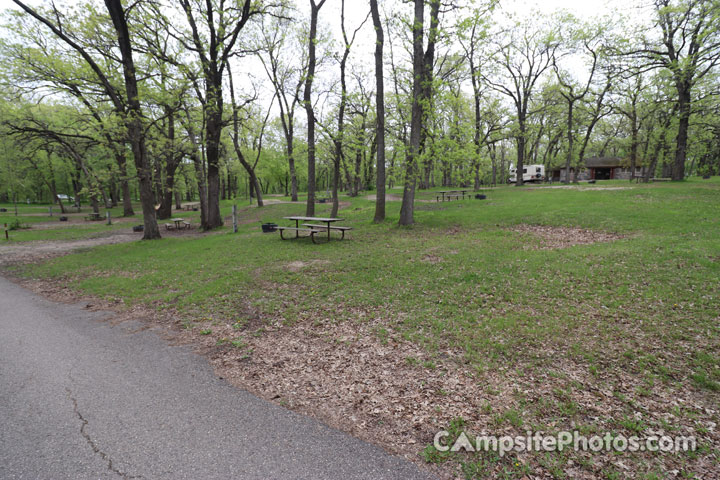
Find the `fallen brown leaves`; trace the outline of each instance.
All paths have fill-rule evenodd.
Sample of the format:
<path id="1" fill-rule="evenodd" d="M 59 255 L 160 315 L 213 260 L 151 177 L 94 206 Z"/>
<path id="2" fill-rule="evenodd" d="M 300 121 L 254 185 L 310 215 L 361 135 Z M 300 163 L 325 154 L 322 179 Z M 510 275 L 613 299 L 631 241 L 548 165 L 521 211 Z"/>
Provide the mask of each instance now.
<path id="1" fill-rule="evenodd" d="M 689 471 L 704 479 L 720 478 L 716 454 L 719 443 L 717 394 L 689 387 L 671 370 L 671 380 L 642 384 L 648 369 L 636 358 L 625 358 L 622 353 L 629 350 L 659 357 L 677 354 L 646 335 L 642 324 L 624 319 L 606 317 L 601 310 L 582 310 L 587 321 L 565 336 L 526 346 L 521 352 L 488 364 L 482 370 L 465 363 L 462 350 L 443 346 L 432 352 L 406 339 L 397 328 L 403 315 L 386 307 L 360 311 L 334 304 L 331 310 L 310 312 L 292 322 L 266 314 L 240 324 L 207 319 L 184 325 L 174 311 L 160 312 L 140 306 L 122 311 L 113 303 L 84 297 L 51 281 L 33 281 L 24 284 L 58 301 L 83 301 L 89 309 L 118 309 L 118 315 L 112 321 L 143 319 L 148 327 L 159 325 L 174 342 L 191 344 L 207 357 L 220 377 L 265 399 L 306 414 L 413 461 L 445 478 L 458 478 L 457 462 L 428 466 L 419 455 L 438 430 L 445 429 L 453 418 L 465 418 L 467 434 L 524 435 L 527 430 L 553 431 L 578 429 L 592 433 L 617 432 L 632 434 L 621 422 L 635 422 L 643 428 L 643 434 L 695 435 L 706 449 L 693 458 L 683 454 L 628 454 L 577 452 L 553 455 L 519 453 L 513 460 L 527 468 L 527 478 L 552 478 L 560 474 L 573 479 L 607 478 L 610 472 L 619 472 L 619 478 L 644 478 L 645 473 L 664 472 L 669 478 Z M 599 322 L 614 325 L 624 336 L 612 343 L 592 328 Z M 581 340 L 583 350 L 607 354 L 590 360 L 581 351 L 573 352 L 574 343 Z M 499 476 L 504 465 L 497 462 L 481 478 Z M 303 269 L 315 267 L 319 261 L 308 261 L 283 267 Z"/>
<path id="2" fill-rule="evenodd" d="M 566 248 L 575 245 L 584 245 L 602 242 L 609 242 L 624 238 L 622 235 L 613 233 L 572 227 L 562 227 L 542 225 L 519 224 L 510 228 L 511 231 L 517 232 L 531 237 L 532 242 L 524 246 L 524 250 L 540 250 Z"/>

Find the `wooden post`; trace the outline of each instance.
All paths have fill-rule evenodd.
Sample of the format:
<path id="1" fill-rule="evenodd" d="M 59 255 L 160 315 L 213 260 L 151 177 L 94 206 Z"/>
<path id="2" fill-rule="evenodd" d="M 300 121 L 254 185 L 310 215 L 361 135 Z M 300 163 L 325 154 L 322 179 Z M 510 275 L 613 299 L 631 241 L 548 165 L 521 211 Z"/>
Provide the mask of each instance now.
<path id="1" fill-rule="evenodd" d="M 107 225 L 112 225 L 111 219 L 111 215 L 110 211 L 106 211 Z"/>
<path id="2" fill-rule="evenodd" d="M 49 216 L 52 217 L 53 215 L 52 206 L 49 206 Z"/>
<path id="3" fill-rule="evenodd" d="M 238 232 L 238 223 L 237 206 L 235 203 L 232 208 L 233 226 L 233 232 L 236 233 Z"/>
<path id="4" fill-rule="evenodd" d="M 9 241 L 8 226 L 8 224 L 6 223 L 4 223 L 4 229 L 6 240 Z"/>

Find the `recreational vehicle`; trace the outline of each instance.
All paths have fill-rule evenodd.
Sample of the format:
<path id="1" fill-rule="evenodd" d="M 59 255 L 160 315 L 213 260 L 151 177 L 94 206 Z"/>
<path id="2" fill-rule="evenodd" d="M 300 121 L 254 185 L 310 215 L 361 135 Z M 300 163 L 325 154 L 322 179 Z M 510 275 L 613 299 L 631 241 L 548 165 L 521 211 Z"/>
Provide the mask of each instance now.
<path id="1" fill-rule="evenodd" d="M 541 182 L 545 180 L 545 169 L 544 165 L 525 165 L 523 168 L 523 182 Z M 517 174 L 516 168 L 511 165 L 510 172 L 509 183 L 515 183 L 517 178 L 516 176 Z"/>

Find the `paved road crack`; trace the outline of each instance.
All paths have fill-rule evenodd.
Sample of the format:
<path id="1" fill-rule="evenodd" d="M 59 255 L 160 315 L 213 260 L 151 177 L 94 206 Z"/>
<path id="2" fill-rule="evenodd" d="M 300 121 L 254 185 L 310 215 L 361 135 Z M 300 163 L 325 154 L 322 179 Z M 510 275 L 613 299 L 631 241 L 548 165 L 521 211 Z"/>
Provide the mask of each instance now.
<path id="1" fill-rule="evenodd" d="M 77 399 L 72 394 L 70 389 L 66 388 L 67 394 L 73 405 L 74 412 L 81 422 L 80 433 L 94 452 L 94 453 L 98 455 L 107 463 L 108 469 L 117 475 L 125 479 L 137 479 L 144 478 L 141 476 L 135 476 L 124 473 L 115 467 L 112 460 L 106 452 L 102 451 L 87 432 L 86 429 L 88 422 L 79 411 Z"/>

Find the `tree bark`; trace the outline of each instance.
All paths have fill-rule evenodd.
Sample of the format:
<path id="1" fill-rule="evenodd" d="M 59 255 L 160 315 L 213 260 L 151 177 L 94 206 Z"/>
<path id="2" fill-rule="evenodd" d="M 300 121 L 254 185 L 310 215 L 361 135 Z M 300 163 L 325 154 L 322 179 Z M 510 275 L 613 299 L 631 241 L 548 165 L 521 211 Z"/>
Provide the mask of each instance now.
<path id="1" fill-rule="evenodd" d="M 169 148 L 167 148 L 165 167 L 165 181 L 164 186 L 161 186 L 161 199 L 160 206 L 157 211 L 157 215 L 159 219 L 168 219 L 172 217 L 173 194 L 175 186 L 175 174 L 181 158 L 175 150 L 175 114 L 167 109 L 166 114 L 168 118 L 168 122 L 167 139 L 169 143 Z"/>
<path id="2" fill-rule="evenodd" d="M 207 215 L 202 225 L 203 229 L 208 230 L 222 226 L 223 222 L 220 212 L 220 169 L 219 165 L 221 136 L 223 124 L 222 113 L 223 109 L 222 88 L 222 80 L 213 78 L 206 80 L 207 102 L 205 110 L 206 120 L 205 138 L 206 142 L 207 182 Z"/>
<path id="3" fill-rule="evenodd" d="M 565 166 L 566 177 L 563 183 L 568 184 L 570 181 L 570 168 L 572 163 L 574 151 L 573 148 L 574 144 L 573 125 L 573 114 L 575 98 L 571 96 L 572 97 L 567 98 L 568 102 L 567 132 L 568 148 Z"/>
<path id="4" fill-rule="evenodd" d="M 676 139 L 676 145 L 675 158 L 672 173 L 672 181 L 679 181 L 685 179 L 685 166 L 687 154 L 687 148 L 691 101 L 691 95 L 690 86 L 684 83 L 678 83 L 677 87 L 678 91 L 678 108 L 679 112 L 678 127 L 678 133 Z"/>
<path id="5" fill-rule="evenodd" d="M 399 221 L 399 225 L 412 225 L 414 221 L 414 201 L 417 178 L 417 166 L 422 146 L 423 135 L 422 130 L 425 113 L 423 103 L 430 99 L 425 97 L 432 89 L 432 71 L 434 59 L 434 38 L 436 34 L 432 31 L 437 28 L 439 6 L 440 0 L 431 0 L 431 27 L 430 38 L 427 52 L 423 52 L 424 6 L 424 0 L 414 0 L 414 19 L 412 27 L 413 39 L 413 86 L 411 118 L 410 144 L 406 160 L 405 183 Z"/>
<path id="6" fill-rule="evenodd" d="M 518 114 L 519 135 L 517 139 L 517 149 L 518 147 L 517 155 L 516 178 L 516 186 L 523 186 L 524 182 L 524 176 L 523 172 L 524 168 L 526 149 L 526 122 L 525 111 L 521 110 Z M 565 173 L 569 176 L 569 170 Z"/>
<path id="7" fill-rule="evenodd" d="M 256 193 L 257 204 L 259 208 L 264 206 L 262 191 L 255 170 L 255 166 L 251 165 L 246 159 L 242 151 L 240 143 L 240 123 L 238 115 L 238 107 L 236 103 L 234 86 L 232 73 L 229 73 L 229 83 L 233 113 L 232 119 L 233 119 L 232 141 L 235 152 L 238 159 L 248 174 L 249 178 L 249 195 L 252 199 L 252 195 L 253 189 Z M 261 132 L 259 137 L 258 148 L 258 160 L 262 147 L 262 137 L 263 133 Z M 263 132 L 269 117 L 270 111 L 269 109 L 262 126 Z"/>
<path id="8" fill-rule="evenodd" d="M 117 34 L 119 48 L 122 59 L 124 77 L 127 96 L 127 115 L 125 119 L 139 181 L 140 193 L 144 219 L 144 234 L 143 239 L 157 239 L 161 237 L 157 222 L 153 201 L 152 186 L 152 177 L 147 156 L 141 108 L 129 34 L 124 11 L 120 0 L 105 0 L 106 7 L 112 20 Z"/>
<path id="9" fill-rule="evenodd" d="M 122 113 L 130 137 L 140 188 L 144 219 L 144 239 L 160 238 L 159 230 L 157 226 L 152 195 L 151 175 L 148 169 L 144 133 L 142 126 L 142 113 L 139 100 L 130 40 L 124 11 L 120 0 L 105 0 L 105 4 L 115 29 L 118 39 L 118 46 L 121 54 L 127 99 L 127 108 L 119 93 L 107 76 L 84 48 L 67 35 L 62 28 L 57 26 L 20 1 L 13 0 L 26 12 L 50 28 L 62 40 L 80 54 L 99 81 L 117 111 Z"/>
<path id="10" fill-rule="evenodd" d="M 383 60 L 384 34 L 379 15 L 377 0 L 370 0 L 371 14 L 376 34 L 375 63 L 376 91 L 376 187 L 376 202 L 374 218 L 374 223 L 379 223 L 384 221 L 386 216 L 386 210 L 385 206 L 386 200 L 385 142 L 385 114 L 384 93 Z"/>
<path id="11" fill-rule="evenodd" d="M 307 119 L 308 177 L 308 194 L 306 208 L 306 216 L 314 216 L 315 212 L 315 192 L 316 188 L 315 155 L 315 120 L 313 107 L 311 98 L 312 84 L 314 79 L 316 64 L 316 44 L 318 16 L 319 12 L 326 0 L 322 0 L 316 4 L 315 0 L 310 0 L 311 10 L 311 21 L 308 48 L 308 67 L 303 98 L 304 106 L 306 111 Z"/>
<path id="12" fill-rule="evenodd" d="M 132 200 L 129 181 L 127 177 L 127 168 L 126 163 L 127 161 L 124 153 L 115 151 L 116 162 L 118 165 L 120 176 L 120 183 L 123 200 L 123 216 L 127 217 L 135 215 L 132 205 Z"/>

